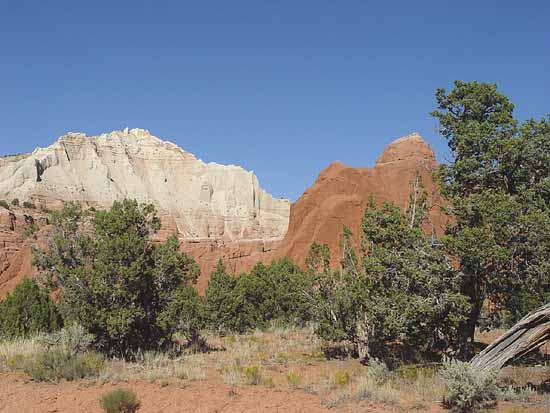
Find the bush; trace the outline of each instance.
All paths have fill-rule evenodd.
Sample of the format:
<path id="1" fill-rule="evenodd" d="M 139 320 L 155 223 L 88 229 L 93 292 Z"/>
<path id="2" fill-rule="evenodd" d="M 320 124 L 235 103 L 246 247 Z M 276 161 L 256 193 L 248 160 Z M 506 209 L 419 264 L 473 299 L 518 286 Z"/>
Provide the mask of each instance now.
<path id="1" fill-rule="evenodd" d="M 341 240 L 343 254 L 341 271 L 325 271 L 315 274 L 317 288 L 315 302 L 316 322 L 316 332 L 321 338 L 345 344 L 351 343 L 360 358 L 369 360 L 375 357 L 390 363 L 396 363 L 400 360 L 417 361 L 440 357 L 441 353 L 455 346 L 459 326 L 469 308 L 466 297 L 460 293 L 460 274 L 454 270 L 444 253 L 422 230 L 423 217 L 418 215 L 422 209 L 417 205 L 414 215 L 406 216 L 396 205 L 386 203 L 379 209 L 372 200 L 364 214 L 362 229 L 363 248 L 361 257 L 356 256 L 351 232 L 345 228 Z"/>
<path id="2" fill-rule="evenodd" d="M 89 349 L 94 339 L 94 336 L 86 331 L 79 323 L 72 323 L 58 331 L 40 338 L 41 342 L 49 347 L 56 347 L 62 349 L 62 350 L 71 354 L 82 353 Z"/>
<path id="3" fill-rule="evenodd" d="M 74 354 L 64 350 L 56 348 L 40 354 L 23 364 L 24 371 L 31 376 L 33 380 L 41 382 L 45 381 L 50 382 L 56 382 L 61 379 L 65 379 L 70 381 L 84 378 L 97 376 L 103 367 L 104 363 L 104 358 L 101 354 L 93 352 Z"/>
<path id="4" fill-rule="evenodd" d="M 117 389 L 106 394 L 101 397 L 100 403 L 105 413 L 131 413 L 135 412 L 139 409 L 140 405 L 136 395 L 132 390 L 124 389 Z"/>
<path id="5" fill-rule="evenodd" d="M 24 229 L 24 237 L 27 238 L 34 236 L 35 234 L 39 229 L 38 224 L 37 226 L 34 222 Z"/>
<path id="6" fill-rule="evenodd" d="M 35 209 L 36 207 L 37 206 L 33 203 L 29 201 L 24 201 L 23 203 L 23 207 L 29 209 Z"/>
<path id="7" fill-rule="evenodd" d="M 205 325 L 205 320 L 203 302 L 196 289 L 188 285 L 182 285 L 176 290 L 164 309 L 158 316 L 158 322 L 164 331 L 177 331 L 184 335 L 188 342 L 188 346 L 200 352 L 207 346 L 200 334 L 201 330 Z"/>
<path id="8" fill-rule="evenodd" d="M 7 295 L 4 300 L 0 302 L 0 335 L 10 338 L 21 337 L 26 337 L 43 332 L 51 332 L 59 329 L 62 323 L 61 318 L 55 305 L 49 297 L 46 291 L 40 288 L 34 280 L 30 279 L 25 279 L 17 285 L 12 293 Z"/>
<path id="9" fill-rule="evenodd" d="M 242 372 L 244 376 L 246 384 L 253 385 L 257 385 L 262 384 L 263 380 L 261 369 L 258 365 L 252 365 L 244 367 Z"/>
<path id="10" fill-rule="evenodd" d="M 444 361 L 440 374 L 446 383 L 447 392 L 443 403 L 449 408 L 457 412 L 475 412 L 494 405 L 499 393 L 499 390 L 496 384 L 496 372 L 484 372 L 477 369 L 468 363 L 456 360 L 448 359 Z"/>
<path id="11" fill-rule="evenodd" d="M 285 258 L 267 265 L 260 263 L 254 266 L 250 273 L 244 274 L 236 278 L 227 273 L 220 262 L 207 287 L 205 299 L 205 304 L 211 326 L 215 329 L 239 332 L 245 332 L 255 328 L 266 328 L 272 321 L 280 321 L 284 324 L 302 324 L 311 318 L 310 303 L 308 299 L 308 292 L 311 296 L 312 279 L 289 259 Z"/>
<path id="12" fill-rule="evenodd" d="M 15 206 L 19 206 L 19 200 L 18 198 L 14 198 L 11 202 L 11 205 Z"/>
<path id="13" fill-rule="evenodd" d="M 189 338 L 196 342 L 200 325 L 201 300 L 189 285 L 197 280 L 200 270 L 193 259 L 179 252 L 179 243 L 175 236 L 163 243 L 153 244 L 149 238 L 161 227 L 153 205 L 141 205 L 135 201 L 125 200 L 113 204 L 111 210 L 98 211 L 91 215 L 75 203 L 67 203 L 61 211 L 53 211 L 49 217 L 54 227 L 45 250 L 35 250 L 35 263 L 45 279 L 49 280 L 51 288 L 60 291 L 60 309 L 65 320 L 77 322 L 94 335 L 94 345 L 96 349 L 111 355 L 131 357 L 138 351 L 155 350 L 171 346 L 174 333 L 179 329 Z M 83 230 L 84 225 L 92 230 Z"/>
<path id="14" fill-rule="evenodd" d="M 4 200 L 0 200 L 0 207 L 2 207 L 6 209 L 9 209 L 9 204 Z"/>

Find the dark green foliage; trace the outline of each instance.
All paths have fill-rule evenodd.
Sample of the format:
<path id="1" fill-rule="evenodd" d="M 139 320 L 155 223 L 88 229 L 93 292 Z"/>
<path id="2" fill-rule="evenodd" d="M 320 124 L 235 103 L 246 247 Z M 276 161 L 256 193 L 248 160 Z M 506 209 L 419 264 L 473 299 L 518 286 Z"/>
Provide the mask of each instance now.
<path id="1" fill-rule="evenodd" d="M 463 291 L 469 298 L 472 305 L 471 314 L 462 329 L 463 353 L 467 355 L 485 298 L 491 301 L 491 319 L 513 322 L 529 311 L 548 301 L 550 294 L 550 119 L 530 120 L 519 127 L 513 116 L 514 105 L 491 84 L 457 81 L 450 93 L 440 88 L 436 94 L 438 109 L 431 114 L 440 121 L 440 132 L 447 140 L 455 161 L 440 168 L 439 175 L 442 192 L 452 204 L 450 211 L 455 218 L 443 241 L 449 253 L 456 257 L 463 275 Z"/>
<path id="2" fill-rule="evenodd" d="M 103 367 L 104 363 L 104 358 L 101 354 L 93 352 L 81 353 L 73 353 L 57 348 L 55 348 L 39 354 L 32 359 L 26 361 L 23 366 L 24 371 L 32 377 L 36 381 L 56 382 L 62 379 L 70 381 L 84 378 L 97 376 Z"/>
<path id="3" fill-rule="evenodd" d="M 125 389 L 117 389 L 102 396 L 100 402 L 102 408 L 105 413 L 132 413 L 139 410 L 140 404 L 135 393 L 133 391 Z"/>
<path id="4" fill-rule="evenodd" d="M 188 344 L 199 351 L 204 343 L 200 335 L 201 330 L 206 326 L 206 317 L 204 311 L 204 304 L 196 289 L 189 285 L 183 284 L 177 287 L 173 292 L 172 296 L 158 316 L 158 323 L 165 333 L 165 337 L 170 337 L 165 332 L 170 332 L 170 336 L 174 332 L 179 332 L 183 334 L 188 341 Z"/>
<path id="5" fill-rule="evenodd" d="M 33 203 L 29 201 L 24 201 L 23 203 L 23 207 L 29 209 L 35 209 L 36 207 L 37 206 Z"/>
<path id="6" fill-rule="evenodd" d="M 353 343 L 361 358 L 378 357 L 389 361 L 393 357 L 411 359 L 434 356 L 453 346 L 459 323 L 468 307 L 464 296 L 459 293 L 460 281 L 458 272 L 453 269 L 438 245 L 421 230 L 422 216 L 415 216 L 420 208 L 409 206 L 408 215 L 404 215 L 397 206 L 387 203 L 379 210 L 371 199 L 364 217 L 362 227 L 364 250 L 361 257 L 357 257 L 352 245 L 352 233 L 346 229 L 342 237 L 343 254 L 342 271 L 320 273 L 317 277 L 317 332 L 322 338 Z"/>
<path id="7" fill-rule="evenodd" d="M 312 285 L 311 278 L 289 259 L 285 258 L 267 265 L 259 263 L 248 273 L 235 278 L 227 274 L 223 265 L 219 264 L 209 283 L 206 293 L 205 304 L 208 311 L 211 326 L 216 329 L 242 332 L 255 328 L 266 328 L 271 321 L 277 320 L 289 324 L 302 323 L 311 318 L 310 311 L 310 300 Z"/>
<path id="8" fill-rule="evenodd" d="M 0 207 L 2 207 L 6 209 L 10 209 L 10 207 L 7 201 L 3 200 L 0 200 Z"/>
<path id="9" fill-rule="evenodd" d="M 18 198 L 14 198 L 11 202 L 11 205 L 15 206 L 19 206 L 19 200 Z"/>
<path id="10" fill-rule="evenodd" d="M 190 321 L 185 311 L 195 311 L 200 302 L 184 286 L 195 281 L 199 274 L 198 265 L 190 258 L 178 252 L 179 244 L 175 236 L 162 243 L 153 245 L 148 238 L 160 228 L 160 222 L 152 205 L 139 205 L 136 201 L 125 200 L 121 202 L 115 202 L 110 210 L 97 212 L 90 216 L 75 204 L 66 204 L 63 210 L 52 213 L 51 219 L 54 229 L 46 250 L 35 252 L 35 262 L 53 288 L 60 288 L 60 307 L 65 319 L 78 322 L 95 337 L 95 347 L 109 354 L 129 356 L 138 350 L 153 349 L 170 345 L 172 336 L 178 327 L 187 328 L 186 334 L 193 335 L 197 332 L 192 330 L 201 322 Z"/>
<path id="11" fill-rule="evenodd" d="M 231 330 L 234 326 L 234 310 L 231 306 L 231 298 L 237 282 L 236 278 L 227 272 L 225 267 L 220 259 L 217 264 L 216 269 L 211 275 L 205 293 L 205 309 L 208 319 L 209 325 L 216 329 L 223 331 Z"/>
<path id="12" fill-rule="evenodd" d="M 328 273 L 330 270 L 330 252 L 329 248 L 327 244 L 318 244 L 315 240 L 311 246 L 305 261 L 307 270 L 310 275 L 318 273 Z"/>
<path id="13" fill-rule="evenodd" d="M 25 227 L 24 236 L 26 238 L 33 237 L 39 229 L 38 225 L 34 224 L 36 223 L 31 223 L 26 229 Z"/>
<path id="14" fill-rule="evenodd" d="M 51 332 L 60 328 L 61 324 L 61 319 L 55 305 L 48 296 L 46 290 L 40 289 L 36 282 L 31 279 L 25 279 L 15 287 L 13 293 L 7 295 L 4 300 L 0 302 L 0 335 L 10 338 L 19 337 L 27 337 L 42 332 Z"/>

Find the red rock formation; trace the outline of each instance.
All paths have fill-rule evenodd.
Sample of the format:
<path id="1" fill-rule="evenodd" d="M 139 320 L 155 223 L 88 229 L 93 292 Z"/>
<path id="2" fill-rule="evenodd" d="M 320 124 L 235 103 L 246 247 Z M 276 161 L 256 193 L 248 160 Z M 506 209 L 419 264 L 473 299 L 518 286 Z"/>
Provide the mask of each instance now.
<path id="1" fill-rule="evenodd" d="M 37 242 L 33 239 L 30 239 L 25 236 L 25 229 L 34 223 L 40 227 L 43 227 L 45 223 L 45 218 L 43 214 L 27 210 L 17 209 L 13 211 L 0 207 L 0 299 L 13 289 L 22 279 L 28 276 L 32 276 L 35 272 L 31 262 L 31 248 L 32 242 Z M 39 238 L 41 235 L 41 229 L 38 233 Z"/>
<path id="2" fill-rule="evenodd" d="M 348 226 L 358 238 L 360 231 L 360 227 L 366 204 L 371 194 L 379 204 L 385 201 L 392 201 L 402 208 L 406 208 L 411 190 L 411 184 L 418 172 L 429 195 L 429 200 L 432 205 L 429 216 L 432 228 L 439 234 L 443 231 L 446 218 L 437 206 L 440 202 L 436 185 L 432 178 L 432 173 L 437 166 L 433 149 L 417 134 L 413 134 L 399 139 L 389 145 L 378 159 L 374 168 L 358 168 L 348 167 L 339 162 L 333 163 L 323 170 L 314 183 L 291 207 L 289 230 L 274 255 L 277 258 L 288 256 L 295 260 L 298 264 L 303 265 L 312 242 L 326 243 L 331 249 L 331 264 L 335 267 L 339 264 L 340 254 L 339 238 L 344 225 Z"/>
<path id="3" fill-rule="evenodd" d="M 187 240 L 179 233 L 174 217 L 161 211 L 162 229 L 155 239 L 162 240 L 175 233 L 180 238 L 182 250 L 192 255 L 198 261 L 202 274 L 197 285 L 199 290 L 203 291 L 217 262 L 221 258 L 229 269 L 235 273 L 247 271 L 258 262 L 288 256 L 303 266 L 311 244 L 315 241 L 328 244 L 332 253 L 332 266 L 338 266 L 340 253 L 339 238 L 344 225 L 349 226 L 357 236 L 360 232 L 360 226 L 366 204 L 371 194 L 378 202 L 391 201 L 406 209 L 412 183 L 418 171 L 430 196 L 431 208 L 429 216 L 431 226 L 425 229 L 441 234 L 447 220 L 438 207 L 441 203 L 436 186 L 432 179 L 432 173 L 437 166 L 433 150 L 419 135 L 414 134 L 395 141 L 389 145 L 378 159 L 374 168 L 358 168 L 348 167 L 339 162 L 335 162 L 322 171 L 315 182 L 291 207 L 288 232 L 282 241 L 256 240 L 227 241 L 219 240 Z M 44 215 L 37 211 L 19 210 L 14 213 L 0 207 L 0 298 L 13 289 L 19 281 L 35 272 L 31 264 L 31 240 L 25 240 L 23 234 L 27 224 L 24 216 L 34 214 L 35 221 L 44 220 Z M 48 228 L 42 222 L 37 241 L 43 240 Z"/>

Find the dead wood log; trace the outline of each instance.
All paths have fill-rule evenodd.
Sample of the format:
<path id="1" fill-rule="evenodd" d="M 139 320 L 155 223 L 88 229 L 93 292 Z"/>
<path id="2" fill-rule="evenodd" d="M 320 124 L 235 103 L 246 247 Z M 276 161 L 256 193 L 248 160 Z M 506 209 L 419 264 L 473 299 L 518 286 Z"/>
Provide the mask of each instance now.
<path id="1" fill-rule="evenodd" d="M 550 339 L 550 302 L 527 315 L 481 352 L 473 358 L 470 362 L 473 366 L 481 370 L 501 369 L 508 361 L 517 359 L 538 348 Z"/>

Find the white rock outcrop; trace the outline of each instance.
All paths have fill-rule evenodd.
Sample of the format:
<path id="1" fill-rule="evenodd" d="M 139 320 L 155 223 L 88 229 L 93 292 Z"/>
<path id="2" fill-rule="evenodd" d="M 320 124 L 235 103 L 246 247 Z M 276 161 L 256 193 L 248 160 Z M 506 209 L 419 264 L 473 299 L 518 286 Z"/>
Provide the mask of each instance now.
<path id="1" fill-rule="evenodd" d="M 182 239 L 202 241 L 209 240 L 235 241 L 248 240 L 276 240 L 284 236 L 288 227 L 290 207 L 290 200 L 276 199 L 261 188 L 254 173 L 237 166 L 203 162 L 174 144 L 160 139 L 141 129 L 125 130 L 89 137 L 81 133 L 68 133 L 46 148 L 38 148 L 30 154 L 0 158 L 0 199 L 32 200 L 49 207 L 59 207 L 63 201 L 76 201 L 92 206 L 103 208 L 108 207 L 116 200 L 127 198 L 155 204 L 161 213 L 169 215 Z"/>

